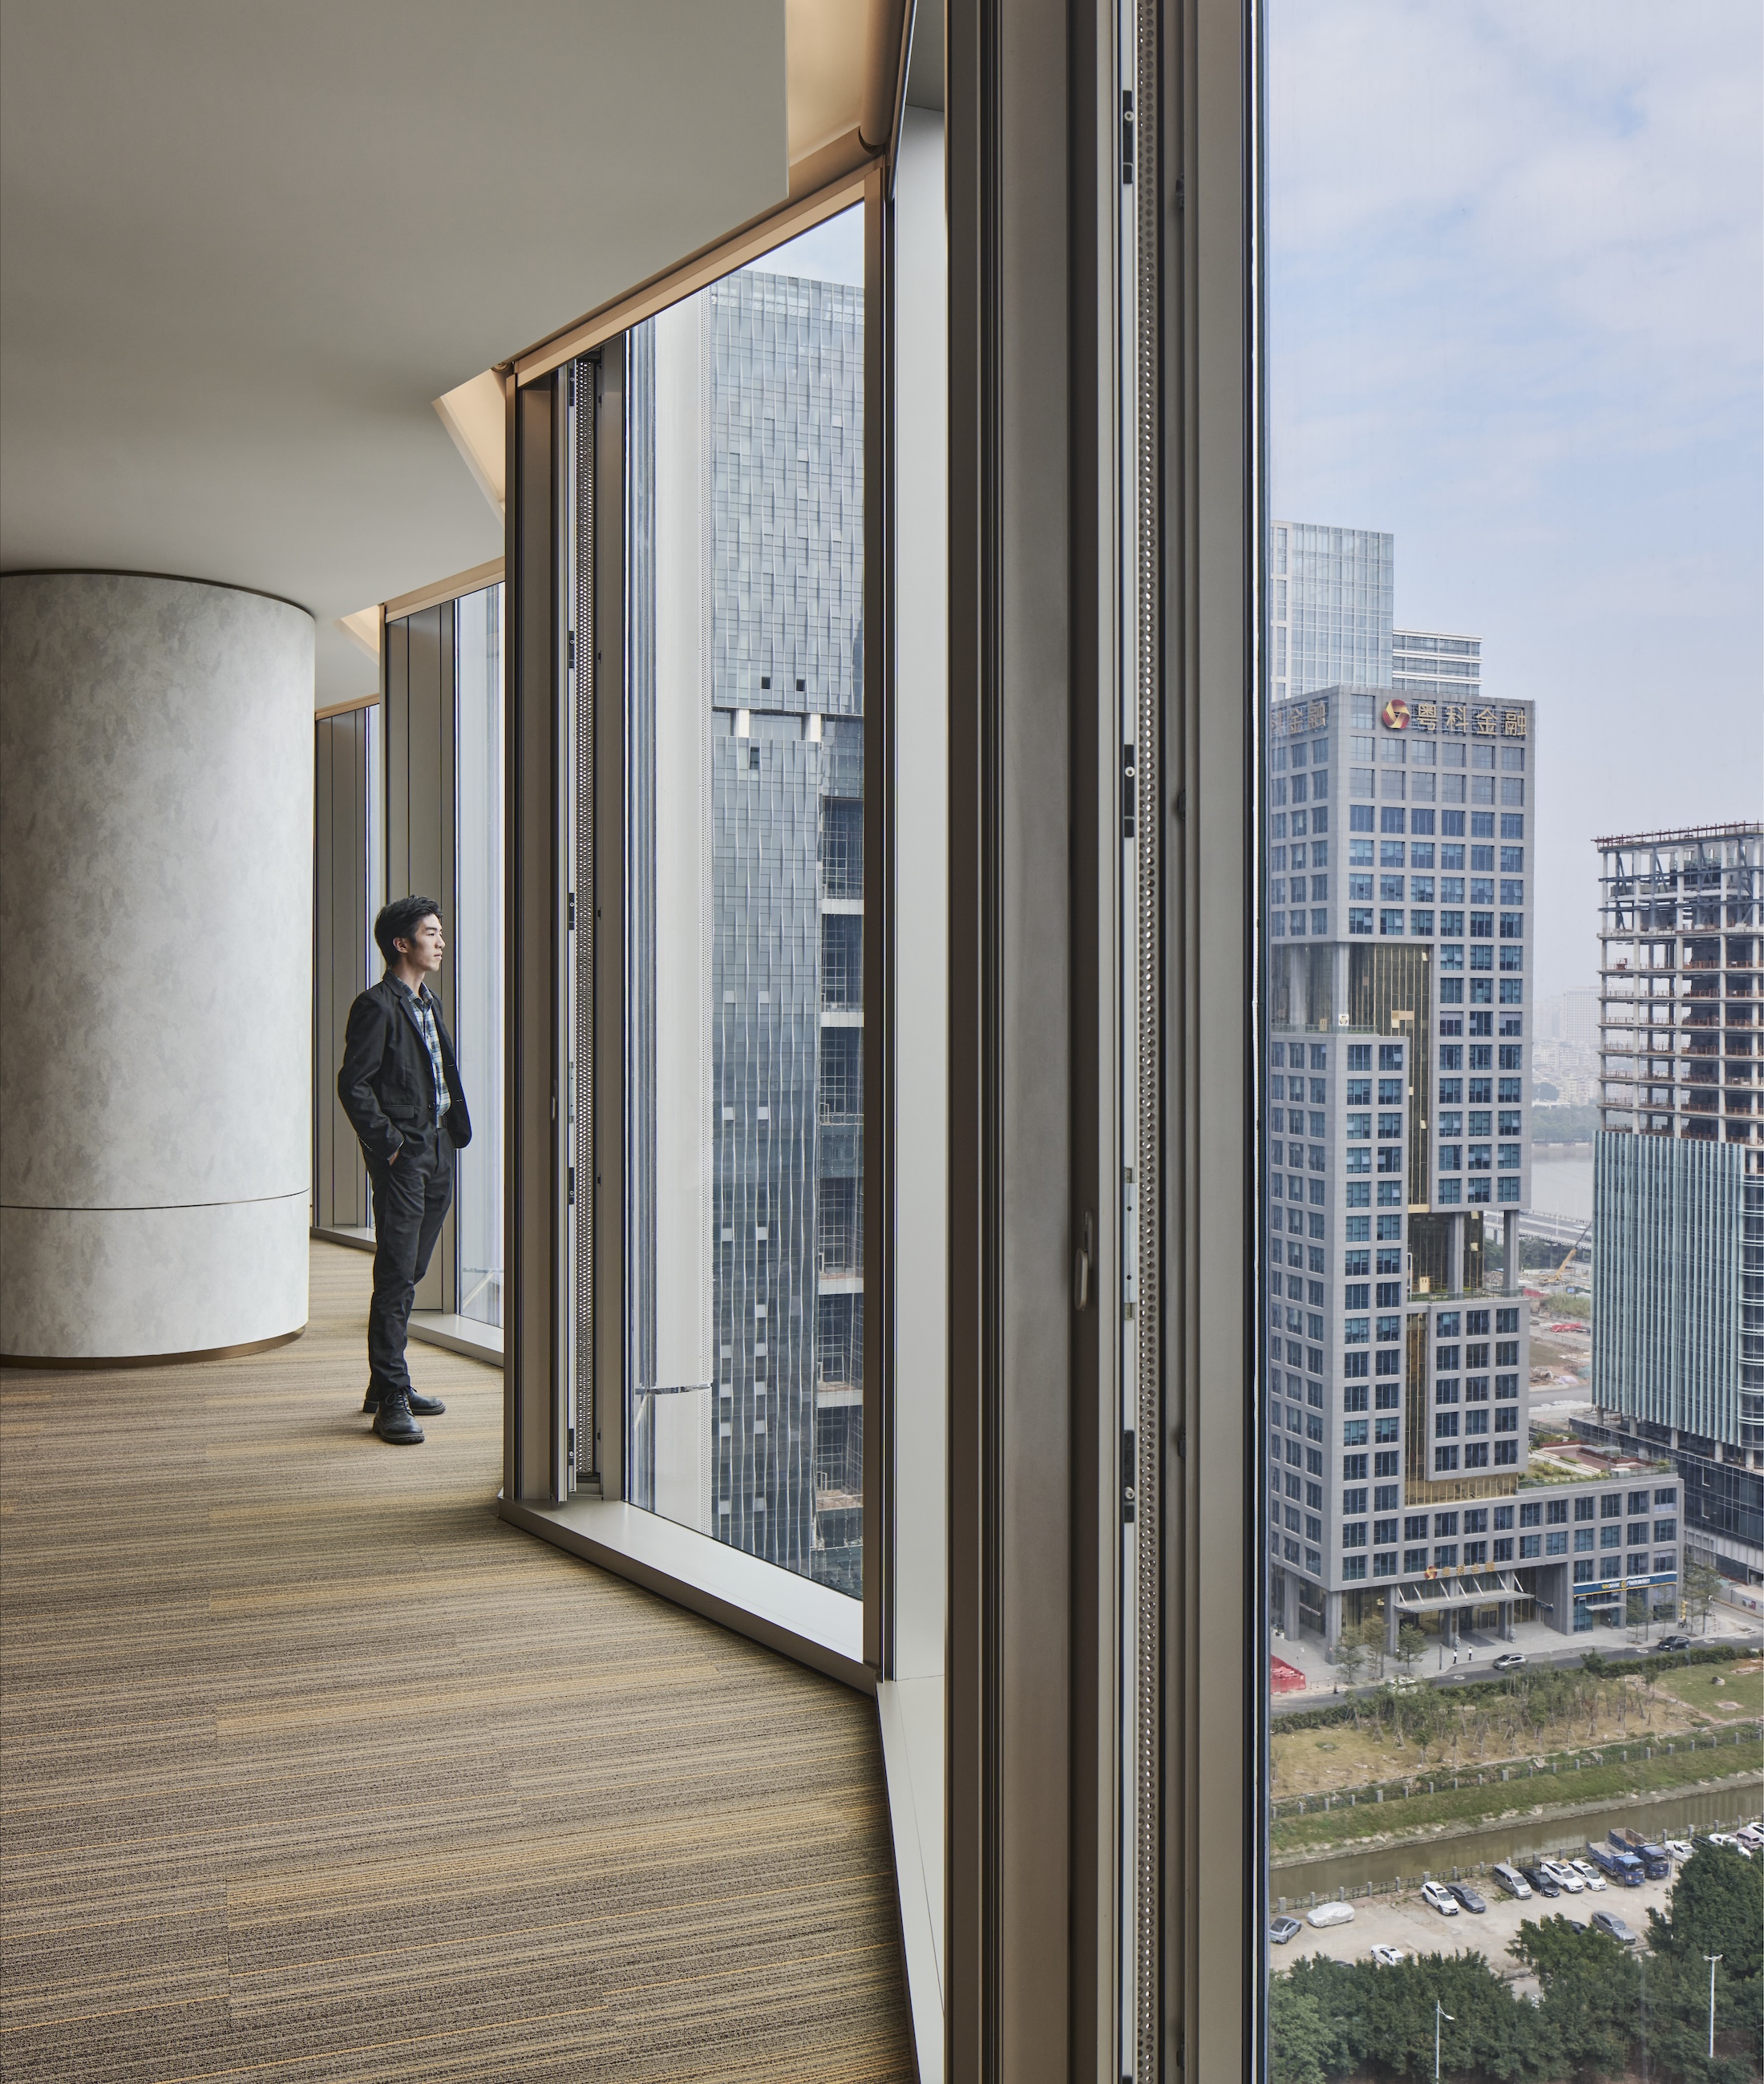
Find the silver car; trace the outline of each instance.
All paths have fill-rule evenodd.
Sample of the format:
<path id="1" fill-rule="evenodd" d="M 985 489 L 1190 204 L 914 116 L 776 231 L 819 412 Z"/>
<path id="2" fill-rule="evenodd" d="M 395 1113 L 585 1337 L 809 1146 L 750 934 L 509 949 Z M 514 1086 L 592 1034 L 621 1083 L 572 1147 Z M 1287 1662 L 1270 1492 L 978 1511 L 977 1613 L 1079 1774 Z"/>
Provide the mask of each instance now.
<path id="1" fill-rule="evenodd" d="M 1560 1860 L 1546 1860 L 1541 1863 L 1545 1872 L 1567 1893 L 1575 1894 L 1583 1892 L 1586 1883 L 1573 1863 Z"/>

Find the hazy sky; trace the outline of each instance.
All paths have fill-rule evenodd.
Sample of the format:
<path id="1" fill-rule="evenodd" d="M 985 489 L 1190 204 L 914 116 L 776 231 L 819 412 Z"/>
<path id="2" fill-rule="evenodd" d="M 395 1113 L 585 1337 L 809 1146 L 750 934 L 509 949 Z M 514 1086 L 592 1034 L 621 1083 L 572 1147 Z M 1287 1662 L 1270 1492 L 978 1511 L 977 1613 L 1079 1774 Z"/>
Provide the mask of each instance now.
<path id="1" fill-rule="evenodd" d="M 860 204 L 830 218 L 749 264 L 751 270 L 822 279 L 862 287 L 864 277 L 864 230 L 862 207 Z"/>
<path id="2" fill-rule="evenodd" d="M 1389 530 L 1396 536 L 1396 623 L 1481 635 L 1487 690 L 1538 701 L 1537 990 L 1546 994 L 1593 978 L 1597 835 L 1757 816 L 1764 804 L 1760 379 L 1764 312 L 1764 7 L 1739 0 L 1273 0 L 1270 11 L 1270 327 L 1273 511 L 1286 519 Z"/>

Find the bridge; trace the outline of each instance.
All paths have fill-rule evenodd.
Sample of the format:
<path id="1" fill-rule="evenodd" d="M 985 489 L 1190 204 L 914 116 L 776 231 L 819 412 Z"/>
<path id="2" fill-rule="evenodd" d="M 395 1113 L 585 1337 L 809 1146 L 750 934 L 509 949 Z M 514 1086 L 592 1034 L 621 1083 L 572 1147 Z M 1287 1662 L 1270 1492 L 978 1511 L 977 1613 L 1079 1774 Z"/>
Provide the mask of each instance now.
<path id="1" fill-rule="evenodd" d="M 1584 1247 L 1590 1254 L 1593 1236 L 1586 1218 L 1559 1215 L 1542 1211 L 1521 1211 L 1518 1226 L 1521 1233 L 1567 1247 L 1584 1242 Z"/>

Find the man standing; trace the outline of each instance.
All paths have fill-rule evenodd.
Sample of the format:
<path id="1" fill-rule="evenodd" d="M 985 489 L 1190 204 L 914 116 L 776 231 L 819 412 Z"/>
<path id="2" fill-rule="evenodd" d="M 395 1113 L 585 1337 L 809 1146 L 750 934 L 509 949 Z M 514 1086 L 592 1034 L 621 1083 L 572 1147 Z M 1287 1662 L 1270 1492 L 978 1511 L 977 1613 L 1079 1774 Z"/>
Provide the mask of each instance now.
<path id="1" fill-rule="evenodd" d="M 363 1408 L 374 1413 L 374 1431 L 393 1444 L 420 1444 L 425 1436 L 413 1414 L 438 1415 L 445 1405 L 412 1389 L 405 1356 L 409 1313 L 452 1197 L 454 1149 L 470 1142 L 471 1125 L 451 1037 L 426 980 L 439 972 L 446 949 L 437 903 L 412 895 L 386 904 L 375 919 L 373 934 L 387 966 L 383 979 L 357 996 L 350 1009 L 338 1086 L 339 1099 L 362 1145 L 372 1187 L 376 1243 L 368 1338 L 370 1380 Z"/>

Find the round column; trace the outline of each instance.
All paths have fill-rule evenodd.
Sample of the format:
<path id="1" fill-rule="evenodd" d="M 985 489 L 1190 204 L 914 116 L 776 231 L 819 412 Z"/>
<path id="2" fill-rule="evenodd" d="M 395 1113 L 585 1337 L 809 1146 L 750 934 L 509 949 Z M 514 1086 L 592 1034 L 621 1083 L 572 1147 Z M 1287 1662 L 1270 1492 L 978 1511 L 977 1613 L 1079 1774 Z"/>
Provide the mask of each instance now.
<path id="1" fill-rule="evenodd" d="M 314 628 L 306 612 L 260 594 L 197 581 L 116 573 L 48 573 L 0 577 L 0 1359 L 101 1364 L 237 1351 L 294 1336 L 307 1319 L 310 1184 Z"/>

